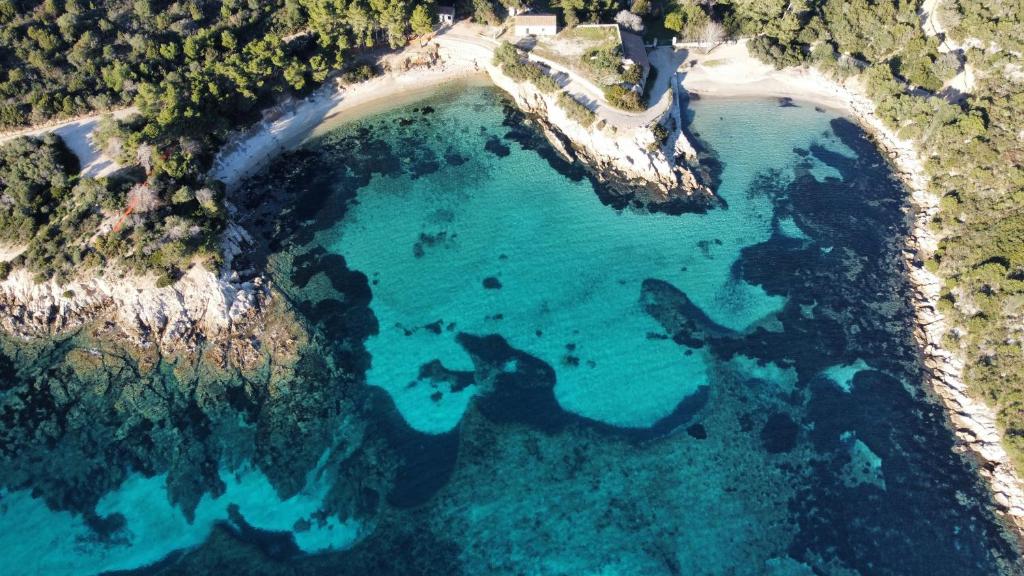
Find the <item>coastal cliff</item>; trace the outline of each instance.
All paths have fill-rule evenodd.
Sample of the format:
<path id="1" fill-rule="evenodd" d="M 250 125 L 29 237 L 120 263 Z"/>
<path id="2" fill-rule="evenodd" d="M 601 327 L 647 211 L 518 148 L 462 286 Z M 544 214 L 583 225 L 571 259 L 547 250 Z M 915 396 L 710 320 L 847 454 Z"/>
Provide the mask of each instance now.
<path id="1" fill-rule="evenodd" d="M 396 81 L 437 85 L 485 70 L 492 82 L 511 96 L 517 107 L 535 120 L 543 134 L 566 161 L 582 163 L 618 206 L 642 205 L 653 211 L 703 211 L 718 204 L 714 194 L 698 175 L 698 156 L 684 133 L 675 90 L 657 121 L 668 132 L 660 143 L 650 125 L 616 126 L 602 119 L 588 127 L 571 118 L 552 95 L 544 94 L 531 83 L 514 81 L 490 62 L 491 49 L 440 37 L 440 57 L 426 68 L 408 70 L 340 89 L 328 85 L 276 121 L 264 122 L 240 133 L 218 158 L 210 176 L 223 181 L 229 190 L 279 152 L 299 144 L 320 122 L 347 108 L 365 105 L 368 99 L 377 98 Z M 225 236 L 225 255 L 228 261 L 221 275 L 196 265 L 171 286 L 158 286 L 152 278 L 127 276 L 111 271 L 93 271 L 64 285 L 53 281 L 37 282 L 28 270 L 16 269 L 0 284 L 0 331 L 22 339 L 66 336 L 98 323 L 129 347 L 140 351 L 152 349 L 169 356 L 191 355 L 213 343 L 233 350 L 232 359 L 239 368 L 254 364 L 261 355 L 251 342 L 259 342 L 259 327 L 272 300 L 282 298 L 258 276 L 242 282 L 229 261 L 250 239 L 241 227 L 233 223 Z"/>

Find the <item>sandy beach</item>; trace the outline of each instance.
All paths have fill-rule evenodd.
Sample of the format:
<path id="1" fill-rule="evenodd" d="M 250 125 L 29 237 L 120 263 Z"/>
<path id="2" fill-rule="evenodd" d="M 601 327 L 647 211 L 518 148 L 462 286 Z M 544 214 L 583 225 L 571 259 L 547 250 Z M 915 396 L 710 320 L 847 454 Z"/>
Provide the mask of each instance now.
<path id="1" fill-rule="evenodd" d="M 851 112 L 849 102 L 851 95 L 846 87 L 842 86 L 813 70 L 793 68 L 779 70 L 750 56 L 747 50 L 745 39 L 737 42 L 723 44 L 706 54 L 698 50 L 690 50 L 679 72 L 684 89 L 688 92 L 702 97 L 731 98 L 741 99 L 746 98 L 783 97 L 792 98 L 845 113 Z"/>
<path id="2" fill-rule="evenodd" d="M 452 59 L 432 67 L 389 73 L 367 81 L 339 88 L 332 84 L 326 85 L 305 100 L 282 106 L 281 116 L 274 120 L 265 120 L 236 135 L 222 150 L 215 160 L 210 176 L 223 182 L 230 189 L 237 187 L 245 178 L 257 172 L 271 159 L 282 152 L 296 147 L 309 138 L 322 133 L 343 122 L 402 106 L 429 96 L 445 85 L 465 84 L 487 84 L 485 73 L 477 69 L 471 62 Z"/>

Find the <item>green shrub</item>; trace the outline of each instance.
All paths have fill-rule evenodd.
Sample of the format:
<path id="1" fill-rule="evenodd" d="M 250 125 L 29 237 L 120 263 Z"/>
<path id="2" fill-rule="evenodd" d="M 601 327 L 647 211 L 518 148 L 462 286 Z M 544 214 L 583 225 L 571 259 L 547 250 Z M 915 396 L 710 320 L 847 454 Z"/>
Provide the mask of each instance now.
<path id="1" fill-rule="evenodd" d="M 652 150 L 656 150 L 661 147 L 667 142 L 669 135 L 668 129 L 659 122 L 657 122 L 651 126 L 652 135 L 653 133 L 655 139 L 650 147 Z"/>
<path id="2" fill-rule="evenodd" d="M 541 65 L 522 58 L 518 50 L 508 42 L 504 42 L 495 52 L 493 60 L 495 65 L 500 67 L 503 73 L 518 82 L 529 82 L 533 84 L 543 93 L 550 94 L 557 92 L 560 88 L 556 81 L 549 75 Z"/>
<path id="3" fill-rule="evenodd" d="M 343 75 L 343 80 L 350 83 L 355 83 L 364 82 L 377 76 L 378 72 L 374 67 L 367 64 L 363 64 L 348 71 Z"/>
<path id="4" fill-rule="evenodd" d="M 642 79 L 642 68 L 637 65 L 632 65 L 625 68 L 622 74 L 623 81 L 630 84 L 639 84 Z"/>
<path id="5" fill-rule="evenodd" d="M 612 106 L 629 111 L 643 111 L 645 107 L 640 96 L 637 92 L 627 89 L 619 85 L 614 85 L 605 87 L 605 98 Z"/>
<path id="6" fill-rule="evenodd" d="M 563 91 L 558 96 L 557 103 L 567 114 L 572 119 L 585 127 L 591 126 L 596 119 L 596 114 L 585 106 L 577 101 L 573 96 L 568 93 Z"/>
<path id="7" fill-rule="evenodd" d="M 498 66 L 520 63 L 521 58 L 519 51 L 514 45 L 507 41 L 503 41 L 494 52 L 492 63 Z"/>
<path id="8" fill-rule="evenodd" d="M 623 81 L 622 74 L 622 56 L 621 47 L 617 45 L 609 45 L 590 50 L 581 57 L 581 63 L 591 77 L 596 79 L 598 83 L 604 85 L 617 84 Z"/>

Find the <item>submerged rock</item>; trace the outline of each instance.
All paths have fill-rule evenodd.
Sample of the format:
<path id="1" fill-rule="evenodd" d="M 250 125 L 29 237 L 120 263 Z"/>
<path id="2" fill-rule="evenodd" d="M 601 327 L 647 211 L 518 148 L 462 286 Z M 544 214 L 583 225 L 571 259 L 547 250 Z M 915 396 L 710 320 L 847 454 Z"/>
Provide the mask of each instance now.
<path id="1" fill-rule="evenodd" d="M 794 448 L 796 444 L 797 436 L 799 432 L 799 426 L 787 415 L 779 413 L 775 413 L 770 416 L 763 427 L 761 433 L 761 440 L 767 452 L 775 454 L 788 452 Z"/>

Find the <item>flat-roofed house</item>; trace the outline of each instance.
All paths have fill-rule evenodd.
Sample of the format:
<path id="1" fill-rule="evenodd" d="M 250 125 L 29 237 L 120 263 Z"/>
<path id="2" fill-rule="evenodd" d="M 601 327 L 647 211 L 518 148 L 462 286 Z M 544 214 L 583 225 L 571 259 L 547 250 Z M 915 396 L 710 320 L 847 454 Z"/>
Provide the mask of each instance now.
<path id="1" fill-rule="evenodd" d="M 535 35 L 536 36 L 553 36 L 557 34 L 557 19 L 555 14 L 524 14 L 515 17 L 514 35 L 519 37 Z"/>

